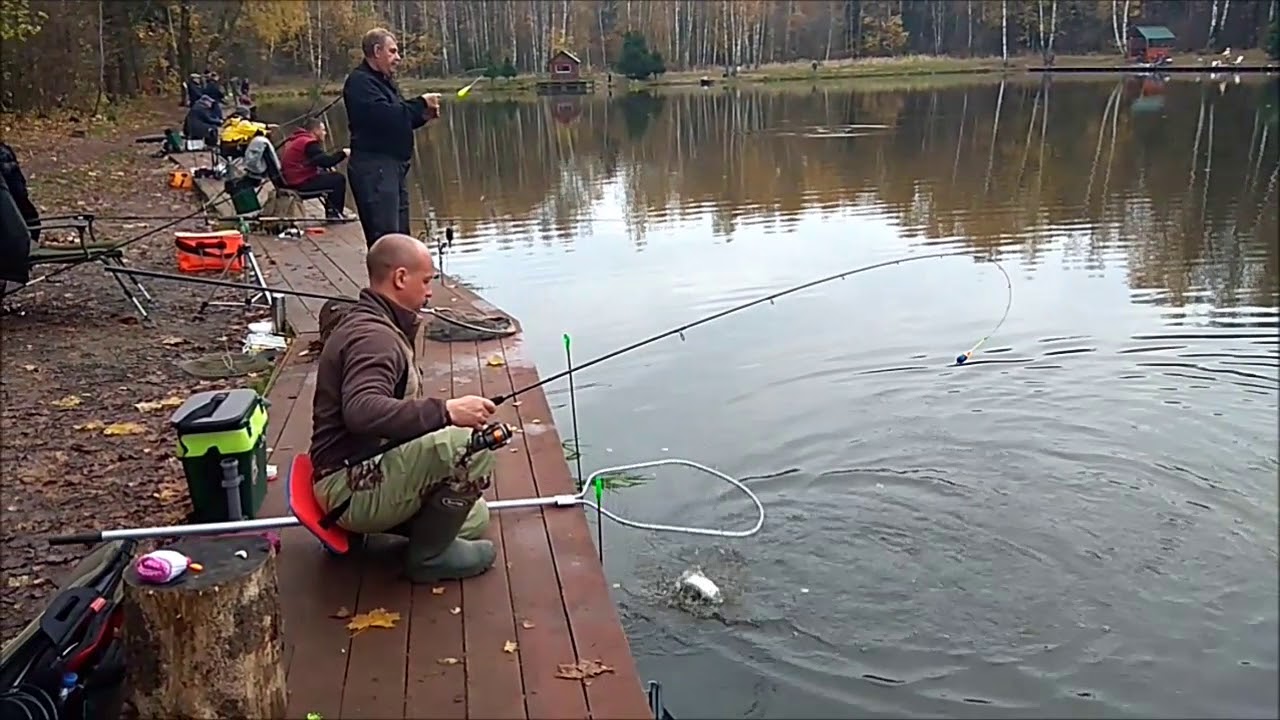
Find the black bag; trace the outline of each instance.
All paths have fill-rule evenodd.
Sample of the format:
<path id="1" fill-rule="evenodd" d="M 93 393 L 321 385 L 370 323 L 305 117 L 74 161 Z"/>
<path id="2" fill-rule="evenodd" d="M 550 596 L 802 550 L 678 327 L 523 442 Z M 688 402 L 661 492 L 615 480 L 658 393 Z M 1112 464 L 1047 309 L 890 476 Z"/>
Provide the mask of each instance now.
<path id="1" fill-rule="evenodd" d="M 124 618 L 121 604 L 123 576 L 137 544 L 131 540 L 108 542 L 97 547 L 75 567 L 68 582 L 47 605 L 44 611 L 0 651 L 0 720 L 105 720 L 119 717 L 123 695 L 125 668 L 119 630 Z"/>

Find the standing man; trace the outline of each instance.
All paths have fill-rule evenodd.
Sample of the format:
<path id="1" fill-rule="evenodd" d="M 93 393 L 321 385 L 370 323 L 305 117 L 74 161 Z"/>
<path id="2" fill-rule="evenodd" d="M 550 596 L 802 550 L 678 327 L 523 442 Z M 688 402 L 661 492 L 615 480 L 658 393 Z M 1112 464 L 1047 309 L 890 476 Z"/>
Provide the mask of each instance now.
<path id="1" fill-rule="evenodd" d="M 413 132 L 439 115 L 439 95 L 431 92 L 409 100 L 403 99 L 392 76 L 401 60 L 396 38 L 385 28 L 373 28 L 366 33 L 362 42 L 364 59 L 347 77 L 343 90 L 349 123 L 351 154 L 348 167 L 348 177 L 367 246 L 371 246 L 383 235 L 392 233 L 409 234 L 409 202 L 407 190 L 407 177 L 414 148 Z"/>

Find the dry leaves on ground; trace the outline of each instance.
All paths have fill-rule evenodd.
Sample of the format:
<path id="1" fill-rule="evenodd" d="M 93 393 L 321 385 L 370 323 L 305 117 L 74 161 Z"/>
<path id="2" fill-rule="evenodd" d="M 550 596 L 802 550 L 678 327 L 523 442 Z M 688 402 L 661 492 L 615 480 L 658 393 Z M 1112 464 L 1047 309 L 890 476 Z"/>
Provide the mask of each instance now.
<path id="1" fill-rule="evenodd" d="M 383 608 L 377 608 L 366 613 L 355 615 L 347 625 L 347 628 L 353 631 L 353 635 L 357 635 L 365 630 L 372 628 L 394 628 L 401 617 L 399 612 L 390 612 Z"/>
<path id="2" fill-rule="evenodd" d="M 447 589 L 441 586 L 431 587 L 431 595 L 443 595 Z"/>
<path id="3" fill-rule="evenodd" d="M 69 395 L 62 398 L 50 402 L 50 404 L 61 409 L 68 409 L 76 407 L 80 405 L 82 401 L 77 395 Z"/>
<path id="4" fill-rule="evenodd" d="M 487 360 L 487 364 L 492 367 L 500 367 L 505 365 L 505 359 L 501 356 L 495 354 L 490 356 Z"/>
<path id="5" fill-rule="evenodd" d="M 558 664 L 556 678 L 582 680 L 596 677 L 606 673 L 613 673 L 614 669 L 598 660 L 582 660 L 572 664 Z"/>
<path id="6" fill-rule="evenodd" d="M 504 653 L 514 653 L 518 648 L 518 643 L 509 640 L 504 643 L 503 650 Z"/>
<path id="7" fill-rule="evenodd" d="M 532 629 L 537 626 L 533 622 L 528 620 L 523 620 L 521 626 L 525 629 Z"/>
<path id="8" fill-rule="evenodd" d="M 145 401 L 137 403 L 133 406 L 140 412 L 151 412 L 162 409 L 173 408 L 179 407 L 185 402 L 183 398 L 174 396 L 154 401 Z"/>
<path id="9" fill-rule="evenodd" d="M 437 663 L 443 665 L 455 665 L 461 663 L 460 659 L 453 657 L 445 657 L 437 659 Z"/>
<path id="10" fill-rule="evenodd" d="M 352 611 L 345 606 L 341 606 L 337 611 L 333 613 L 330 617 L 338 619 L 346 619 L 352 617 Z"/>
<path id="11" fill-rule="evenodd" d="M 108 425 L 102 430 L 102 435 L 113 436 L 134 435 L 146 432 L 146 427 L 138 423 L 130 422 L 121 422 Z"/>

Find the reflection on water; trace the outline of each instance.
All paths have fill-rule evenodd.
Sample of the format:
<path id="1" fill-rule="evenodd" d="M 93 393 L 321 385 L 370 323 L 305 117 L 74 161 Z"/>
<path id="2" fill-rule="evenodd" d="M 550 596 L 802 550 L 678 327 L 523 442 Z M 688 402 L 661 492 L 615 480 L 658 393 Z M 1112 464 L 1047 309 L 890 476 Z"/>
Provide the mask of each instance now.
<path id="1" fill-rule="evenodd" d="M 670 94 L 458 104 L 420 138 L 414 192 L 422 210 L 459 230 L 447 266 L 524 322 L 525 348 L 546 372 L 565 366 L 560 334 L 570 332 L 577 361 L 813 277 L 906 254 L 953 251 L 957 257 L 866 273 L 733 316 L 591 369 L 576 383 L 585 471 L 669 454 L 703 462 L 750 480 L 770 513 L 759 537 L 733 543 L 605 528 L 605 561 L 645 677 L 663 681 L 667 700 L 680 717 L 1101 716 L 1274 717 L 1277 709 L 1277 272 L 1278 96 L 1276 82 L 1135 78 L 1121 80 L 1034 79 L 918 90 L 683 91 Z M 675 472 L 606 499 L 621 514 L 643 520 L 723 528 L 750 522 L 750 508 L 723 488 Z M 652 587 L 695 563 L 734 590 L 715 618 L 693 617 L 663 602 Z M 951 361 L 990 328 L 1005 304 L 1005 284 L 985 258 L 1000 258 L 1014 279 L 1014 303 L 1007 324 L 966 367 Z M 548 393 L 567 436 L 567 390 L 559 384 Z M 343 121 L 333 112 L 334 143 L 342 145 Z"/>

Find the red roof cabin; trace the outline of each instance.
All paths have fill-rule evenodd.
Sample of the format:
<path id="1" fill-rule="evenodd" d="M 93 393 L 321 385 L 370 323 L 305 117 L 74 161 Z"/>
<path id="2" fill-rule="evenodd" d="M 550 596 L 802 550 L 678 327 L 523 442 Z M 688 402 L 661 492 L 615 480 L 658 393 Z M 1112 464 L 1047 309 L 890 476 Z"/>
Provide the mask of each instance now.
<path id="1" fill-rule="evenodd" d="M 570 81 L 580 79 L 580 72 L 581 60 L 571 53 L 564 50 L 559 50 L 551 56 L 547 64 L 547 71 L 550 75 L 550 79 L 554 81 Z"/>

